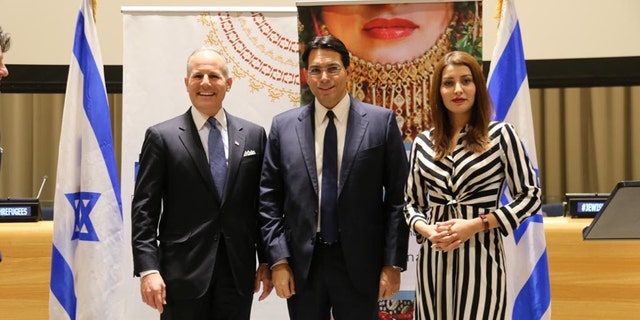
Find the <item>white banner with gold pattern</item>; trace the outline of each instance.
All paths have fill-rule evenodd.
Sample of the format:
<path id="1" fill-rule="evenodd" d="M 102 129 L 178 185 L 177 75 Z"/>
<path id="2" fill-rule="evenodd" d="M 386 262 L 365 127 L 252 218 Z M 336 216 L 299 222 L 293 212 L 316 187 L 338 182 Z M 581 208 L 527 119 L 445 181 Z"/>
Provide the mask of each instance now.
<path id="1" fill-rule="evenodd" d="M 124 38 L 123 55 L 123 110 L 121 179 L 123 207 L 127 232 L 125 236 L 130 237 L 130 214 L 136 165 L 146 129 L 150 126 L 186 112 L 190 105 L 184 82 L 186 71 L 187 57 L 196 49 L 204 45 L 215 46 L 228 60 L 234 82 L 231 91 L 227 94 L 223 106 L 230 113 L 262 125 L 268 131 L 273 116 L 287 109 L 299 106 L 300 85 L 297 22 L 296 8 L 273 8 L 145 7 L 123 7 Z M 130 267 L 125 265 L 129 297 L 127 308 L 127 319 L 157 319 L 157 312 L 142 303 L 139 294 L 139 280 L 132 278 L 131 248 L 127 248 L 124 259 Z M 251 319 L 288 319 L 285 300 L 278 298 L 273 292 L 264 302 L 254 302 Z"/>

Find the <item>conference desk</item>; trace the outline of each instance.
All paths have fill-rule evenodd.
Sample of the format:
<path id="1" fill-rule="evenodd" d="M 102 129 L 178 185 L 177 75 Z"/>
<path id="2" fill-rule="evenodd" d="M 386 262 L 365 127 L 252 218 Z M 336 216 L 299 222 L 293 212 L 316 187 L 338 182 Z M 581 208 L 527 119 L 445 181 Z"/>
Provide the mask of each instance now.
<path id="1" fill-rule="evenodd" d="M 560 217 L 556 218 L 545 218 L 544 223 L 549 263 L 552 301 L 552 319 L 640 319 L 640 240 L 593 240 L 583 241 L 582 230 L 591 223 L 591 219 L 570 219 Z"/>
<path id="2" fill-rule="evenodd" d="M 590 223 L 592 219 L 569 219 L 561 218 L 545 218 L 544 223 L 549 261 L 552 301 L 552 319 L 638 319 L 640 315 L 640 240 L 610 241 L 582 241 L 582 229 Z M 0 264 L 0 318 L 4 320 L 48 319 L 48 291 L 52 233 L 52 221 L 42 221 L 35 223 L 0 223 L 0 250 L 3 254 L 3 260 Z"/>
<path id="3" fill-rule="evenodd" d="M 7 320 L 22 320 L 27 319 L 32 320 L 48 319 L 49 282 L 52 248 L 52 231 L 53 223 L 49 220 L 40 222 L 18 223 L 8 222 L 0 223 L 0 250 L 3 256 L 0 265 L 0 319 Z"/>

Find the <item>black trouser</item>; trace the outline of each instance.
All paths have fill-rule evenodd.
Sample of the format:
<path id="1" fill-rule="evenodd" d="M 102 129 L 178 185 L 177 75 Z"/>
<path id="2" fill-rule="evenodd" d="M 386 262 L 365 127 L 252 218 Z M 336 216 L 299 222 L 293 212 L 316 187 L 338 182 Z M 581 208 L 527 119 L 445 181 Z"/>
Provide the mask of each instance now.
<path id="1" fill-rule="evenodd" d="M 246 293 L 243 297 L 237 290 L 229 263 L 225 242 L 221 239 L 218 250 L 212 280 L 208 290 L 202 297 L 196 299 L 186 300 L 177 300 L 173 299 L 165 306 L 163 314 L 161 316 L 161 320 L 249 320 L 250 316 L 252 301 L 253 297 L 251 293 Z"/>
<path id="2" fill-rule="evenodd" d="M 288 307 L 290 318 L 294 320 L 330 320 L 332 313 L 335 320 L 378 320 L 377 312 L 378 308 L 377 300 L 378 292 L 364 294 L 356 289 L 347 272 L 343 251 L 340 244 L 326 245 L 319 241 L 316 245 L 307 282 L 294 296 L 288 299 Z"/>

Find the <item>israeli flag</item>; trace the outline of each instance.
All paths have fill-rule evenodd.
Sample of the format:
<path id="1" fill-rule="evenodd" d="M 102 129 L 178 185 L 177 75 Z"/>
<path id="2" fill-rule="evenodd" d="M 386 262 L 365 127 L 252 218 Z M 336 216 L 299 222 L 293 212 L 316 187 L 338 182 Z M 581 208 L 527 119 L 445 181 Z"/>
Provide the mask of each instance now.
<path id="1" fill-rule="evenodd" d="M 125 246 L 123 234 L 123 222 L 122 209 L 108 105 L 104 80 L 102 59 L 94 21 L 91 0 L 82 0 L 81 8 L 78 13 L 72 55 L 67 83 L 60 140 L 54 206 L 53 248 L 52 252 L 49 309 L 50 319 L 124 319 L 124 306 L 121 262 Z"/>
<path id="2" fill-rule="evenodd" d="M 519 23 L 512 0 L 502 0 L 500 4 L 500 18 L 496 45 L 493 52 L 488 79 L 489 92 L 496 109 L 496 120 L 513 124 L 527 151 L 534 169 L 538 170 L 537 158 L 527 74 Z M 509 319 L 551 319 L 551 297 L 547 254 L 542 215 L 539 213 L 525 221 L 512 235 L 504 239 L 506 253 L 508 310 L 512 310 Z"/>

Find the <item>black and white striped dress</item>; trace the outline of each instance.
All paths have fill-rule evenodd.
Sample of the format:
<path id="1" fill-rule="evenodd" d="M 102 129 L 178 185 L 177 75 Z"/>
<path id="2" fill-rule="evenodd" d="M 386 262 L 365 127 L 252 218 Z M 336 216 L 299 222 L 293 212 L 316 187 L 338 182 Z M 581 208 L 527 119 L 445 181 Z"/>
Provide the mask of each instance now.
<path id="1" fill-rule="evenodd" d="M 417 221 L 422 220 L 429 224 L 454 218 L 471 219 L 478 217 L 480 213 L 495 213 L 501 227 L 477 233 L 456 250 L 445 252 L 433 250 L 429 241 L 418 234 L 417 239 L 422 244 L 417 264 L 417 280 L 415 318 L 451 320 L 470 319 L 510 319 L 506 309 L 506 276 L 504 252 L 502 237 L 510 233 L 527 218 L 539 211 L 541 191 L 534 171 L 527 155 L 513 127 L 505 122 L 491 122 L 489 128 L 490 142 L 487 150 L 481 153 L 475 153 L 465 150 L 460 140 L 452 153 L 439 161 L 435 162 L 429 130 L 417 136 L 413 143 L 410 158 L 410 171 L 406 189 L 407 203 L 405 213 L 407 222 L 412 229 Z M 499 203 L 505 182 L 513 196 L 512 201 L 505 205 Z M 461 139 L 465 134 L 464 129 L 460 134 Z"/>

